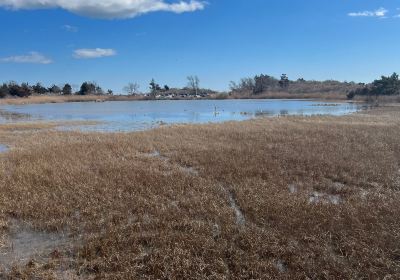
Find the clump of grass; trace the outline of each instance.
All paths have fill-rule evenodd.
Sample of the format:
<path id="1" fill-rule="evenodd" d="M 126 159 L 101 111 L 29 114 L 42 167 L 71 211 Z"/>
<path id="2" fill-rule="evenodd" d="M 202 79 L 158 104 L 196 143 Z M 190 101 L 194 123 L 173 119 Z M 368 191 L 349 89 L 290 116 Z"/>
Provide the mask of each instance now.
<path id="1" fill-rule="evenodd" d="M 371 111 L 343 117 L 287 117 L 195 126 L 187 125 L 164 127 L 146 132 L 115 134 L 44 131 L 39 133 L 13 134 L 7 136 L 19 147 L 0 159 L 0 225 L 11 219 L 30 221 L 38 231 L 69 232 L 71 240 L 76 240 L 76 250 L 68 256 L 60 247 L 59 254 L 45 263 L 16 265 L 7 278 L 58 278 L 61 272 L 80 278 L 115 279 L 147 278 L 152 279 L 241 279 L 245 278 L 260 279 L 337 279 L 398 277 L 400 206 L 400 114 L 397 107 L 381 107 Z M 318 202 L 310 204 L 310 195 L 317 193 L 340 197 L 340 203 Z M 0 226 L 0 236 L 8 237 L 8 228 Z M 239 224 L 236 211 L 240 211 L 245 222 Z M 71 258 L 67 267 L 61 256 Z M 187 172 L 188 167 L 197 172 Z M 296 186 L 294 193 L 289 186 Z"/>

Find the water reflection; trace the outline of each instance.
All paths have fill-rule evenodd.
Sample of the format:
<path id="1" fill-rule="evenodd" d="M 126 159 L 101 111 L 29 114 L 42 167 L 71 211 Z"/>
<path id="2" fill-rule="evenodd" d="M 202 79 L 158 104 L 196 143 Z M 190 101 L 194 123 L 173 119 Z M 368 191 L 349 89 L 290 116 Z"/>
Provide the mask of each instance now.
<path id="1" fill-rule="evenodd" d="M 0 109 L 0 123 L 9 122 L 13 122 L 30 120 L 31 119 L 31 115 L 28 114 L 15 112 L 3 110 Z"/>
<path id="2" fill-rule="evenodd" d="M 269 116 L 273 116 L 274 114 L 274 112 L 272 111 L 265 110 L 265 111 L 263 110 L 259 110 L 255 112 L 254 116 L 257 117 Z"/>

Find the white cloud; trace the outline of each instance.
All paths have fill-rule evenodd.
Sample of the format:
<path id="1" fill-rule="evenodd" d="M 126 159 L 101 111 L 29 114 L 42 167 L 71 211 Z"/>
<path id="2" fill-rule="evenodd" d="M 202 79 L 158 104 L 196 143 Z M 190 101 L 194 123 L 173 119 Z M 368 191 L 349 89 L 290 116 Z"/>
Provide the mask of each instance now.
<path id="1" fill-rule="evenodd" d="M 348 14 L 348 16 L 355 17 L 376 17 L 383 18 L 387 16 L 385 15 L 389 12 L 387 9 L 383 8 L 380 8 L 374 11 L 370 11 L 354 12 Z"/>
<path id="2" fill-rule="evenodd" d="M 63 25 L 62 28 L 63 29 L 68 32 L 78 32 L 79 28 L 78 30 L 78 27 L 69 25 Z"/>
<path id="3" fill-rule="evenodd" d="M 78 49 L 74 51 L 74 53 L 73 57 L 79 59 L 85 59 L 98 58 L 105 57 L 114 56 L 118 53 L 115 50 L 111 49 L 106 49 L 97 48 L 93 49 Z"/>
<path id="4" fill-rule="evenodd" d="M 400 18 L 400 14 L 398 14 L 393 17 L 395 18 Z M 400 11 L 400 8 L 395 9 L 398 11 Z"/>
<path id="5" fill-rule="evenodd" d="M 49 64 L 53 62 L 52 59 L 49 58 L 40 53 L 36 52 L 30 52 L 29 54 L 25 55 L 20 55 L 3 58 L 0 59 L 0 62 L 15 63 L 23 63 L 42 64 Z"/>
<path id="6" fill-rule="evenodd" d="M 119 18 L 131 18 L 141 14 L 159 11 L 165 11 L 177 13 L 192 12 L 197 10 L 201 10 L 205 8 L 206 3 L 199 0 L 176 0 L 172 3 L 165 0 L 84 0 L 0 0 L 0 7 L 3 7 L 16 10 L 23 9 L 38 9 L 59 8 L 64 9 L 73 13 L 85 16 L 96 18 L 112 19 Z"/>

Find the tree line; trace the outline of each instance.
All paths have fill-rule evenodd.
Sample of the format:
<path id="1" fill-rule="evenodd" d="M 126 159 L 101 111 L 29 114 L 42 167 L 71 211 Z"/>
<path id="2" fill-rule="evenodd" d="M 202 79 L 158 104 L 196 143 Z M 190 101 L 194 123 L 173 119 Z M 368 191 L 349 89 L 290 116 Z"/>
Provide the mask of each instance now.
<path id="1" fill-rule="evenodd" d="M 231 94 L 246 95 L 257 95 L 270 92 L 279 91 L 284 91 L 290 93 L 323 93 L 332 92 L 347 93 L 347 98 L 352 99 L 357 96 L 375 97 L 377 98 L 382 95 L 400 95 L 400 82 L 398 73 L 394 73 L 389 76 L 383 76 L 369 84 L 349 82 L 341 82 L 332 80 L 320 81 L 308 81 L 301 78 L 296 80 L 290 80 L 288 75 L 284 74 L 278 79 L 269 75 L 262 74 L 251 77 L 242 78 L 239 82 L 230 82 L 229 86 Z M 27 97 L 34 94 L 39 95 L 44 95 L 48 94 L 53 95 L 112 95 L 114 91 L 110 90 L 104 91 L 96 82 L 83 82 L 79 89 L 74 91 L 72 86 L 67 83 L 61 86 L 53 85 L 46 87 L 39 83 L 32 85 L 25 83 L 8 82 L 0 85 L 0 99 L 7 96 L 22 97 Z M 172 89 L 168 85 L 160 86 L 153 78 L 149 83 L 149 98 L 155 98 L 159 95 L 165 95 L 178 92 L 198 96 L 213 91 L 200 89 L 200 80 L 197 76 L 193 75 L 187 77 L 187 86 L 181 89 Z M 130 82 L 123 90 L 130 95 L 137 95 L 141 94 L 139 84 L 135 82 Z"/>
<path id="2" fill-rule="evenodd" d="M 186 90 L 190 92 L 191 94 L 198 95 L 200 91 L 200 81 L 199 77 L 195 75 L 192 75 L 187 77 L 187 86 L 180 90 Z M 156 82 L 154 78 L 149 82 L 149 91 L 150 89 L 149 95 L 150 97 L 154 97 L 158 94 L 167 93 L 171 92 L 172 88 L 171 88 L 167 85 L 161 86 Z M 136 95 L 141 94 L 140 90 L 140 85 L 136 82 L 131 82 L 123 88 L 124 92 L 128 94 L 129 95 Z"/>
<path id="3" fill-rule="evenodd" d="M 289 87 L 290 82 L 288 77 L 286 74 L 282 74 L 280 80 L 279 80 L 272 76 L 261 74 L 253 77 L 242 78 L 238 83 L 231 81 L 229 87 L 232 92 L 250 92 L 254 94 L 259 94 L 265 92 L 269 90 L 281 89 L 285 89 Z"/>
<path id="4" fill-rule="evenodd" d="M 359 85 L 353 82 L 341 82 L 332 80 L 320 81 L 308 81 L 302 78 L 295 80 L 290 80 L 287 74 L 282 74 L 279 79 L 269 75 L 261 74 L 253 77 L 249 77 L 243 78 L 238 82 L 231 81 L 229 85 L 231 93 L 259 95 L 264 93 L 282 91 L 292 93 L 307 93 L 320 92 L 322 93 L 332 91 L 347 91 Z"/>
<path id="5" fill-rule="evenodd" d="M 381 76 L 381 78 L 376 80 L 370 84 L 365 85 L 359 88 L 349 92 L 347 96 L 349 100 L 352 99 L 356 96 L 365 96 L 370 98 L 375 96 L 376 100 L 379 96 L 387 96 L 400 95 L 400 82 L 398 73 L 394 73 L 389 76 Z"/>
<path id="6" fill-rule="evenodd" d="M 33 85 L 26 83 L 19 83 L 12 81 L 1 85 L 0 86 L 0 99 L 8 96 L 17 97 L 27 97 L 33 95 L 103 95 L 105 94 L 112 95 L 114 91 L 110 90 L 104 91 L 96 82 L 83 82 L 78 91 L 74 91 L 72 86 L 68 83 L 60 86 L 54 84 L 49 87 L 44 86 L 43 84 L 39 82 Z M 149 89 L 150 91 L 149 96 L 154 98 L 157 94 L 168 93 L 171 89 L 167 84 L 161 87 L 153 78 L 149 84 Z M 196 95 L 200 92 L 200 79 L 196 76 L 188 76 L 187 79 L 188 80 L 187 85 L 188 86 L 181 90 L 186 90 Z M 141 94 L 139 84 L 135 82 L 131 82 L 123 88 L 123 91 L 129 95 L 137 95 Z"/>
<path id="7" fill-rule="evenodd" d="M 346 93 L 348 99 L 352 99 L 356 96 L 376 97 L 388 95 L 400 95 L 400 82 L 398 73 L 394 73 L 389 76 L 383 76 L 369 84 L 350 82 L 343 82 L 331 80 L 321 81 L 307 81 L 302 78 L 295 80 L 290 80 L 286 74 L 282 74 L 279 80 L 272 76 L 262 74 L 251 77 L 243 78 L 238 82 L 230 82 L 230 87 L 231 93 L 235 94 L 244 95 L 244 94 L 257 95 L 271 92 L 282 91 L 290 93 L 325 93 L 329 92 Z"/>
<path id="8" fill-rule="evenodd" d="M 23 83 L 19 84 L 15 82 L 11 82 L 7 83 L 3 83 L 0 87 L 0 98 L 3 98 L 7 96 L 20 97 L 27 97 L 34 94 L 39 95 L 53 94 L 54 95 L 70 95 L 74 94 L 79 95 L 93 95 L 113 94 L 112 90 L 104 91 L 99 85 L 94 82 L 83 82 L 78 91 L 74 92 L 72 86 L 67 83 L 62 86 L 53 85 L 49 87 L 44 87 L 41 83 L 37 83 L 34 85 L 30 85 L 27 83 Z"/>

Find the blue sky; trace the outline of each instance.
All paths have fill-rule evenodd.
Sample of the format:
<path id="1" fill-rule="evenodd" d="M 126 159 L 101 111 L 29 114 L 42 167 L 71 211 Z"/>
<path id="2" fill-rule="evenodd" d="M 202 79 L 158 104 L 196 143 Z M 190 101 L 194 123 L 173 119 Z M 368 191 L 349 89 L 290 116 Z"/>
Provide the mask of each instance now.
<path id="1" fill-rule="evenodd" d="M 400 9 L 400 0 L 302 0 L 209 0 L 205 3 L 200 1 L 156 0 L 0 0 L 0 36 L 1 40 L 0 57 L 0 81 L 26 81 L 32 83 L 40 81 L 47 85 L 69 83 L 77 86 L 84 81 L 96 81 L 104 88 L 120 92 L 128 82 L 139 82 L 142 91 L 147 91 L 149 81 L 153 78 L 162 85 L 185 86 L 187 75 L 198 75 L 203 87 L 225 90 L 231 80 L 262 73 L 278 76 L 286 72 L 290 78 L 353 80 L 360 82 L 370 81 L 381 75 L 400 70 Z"/>

